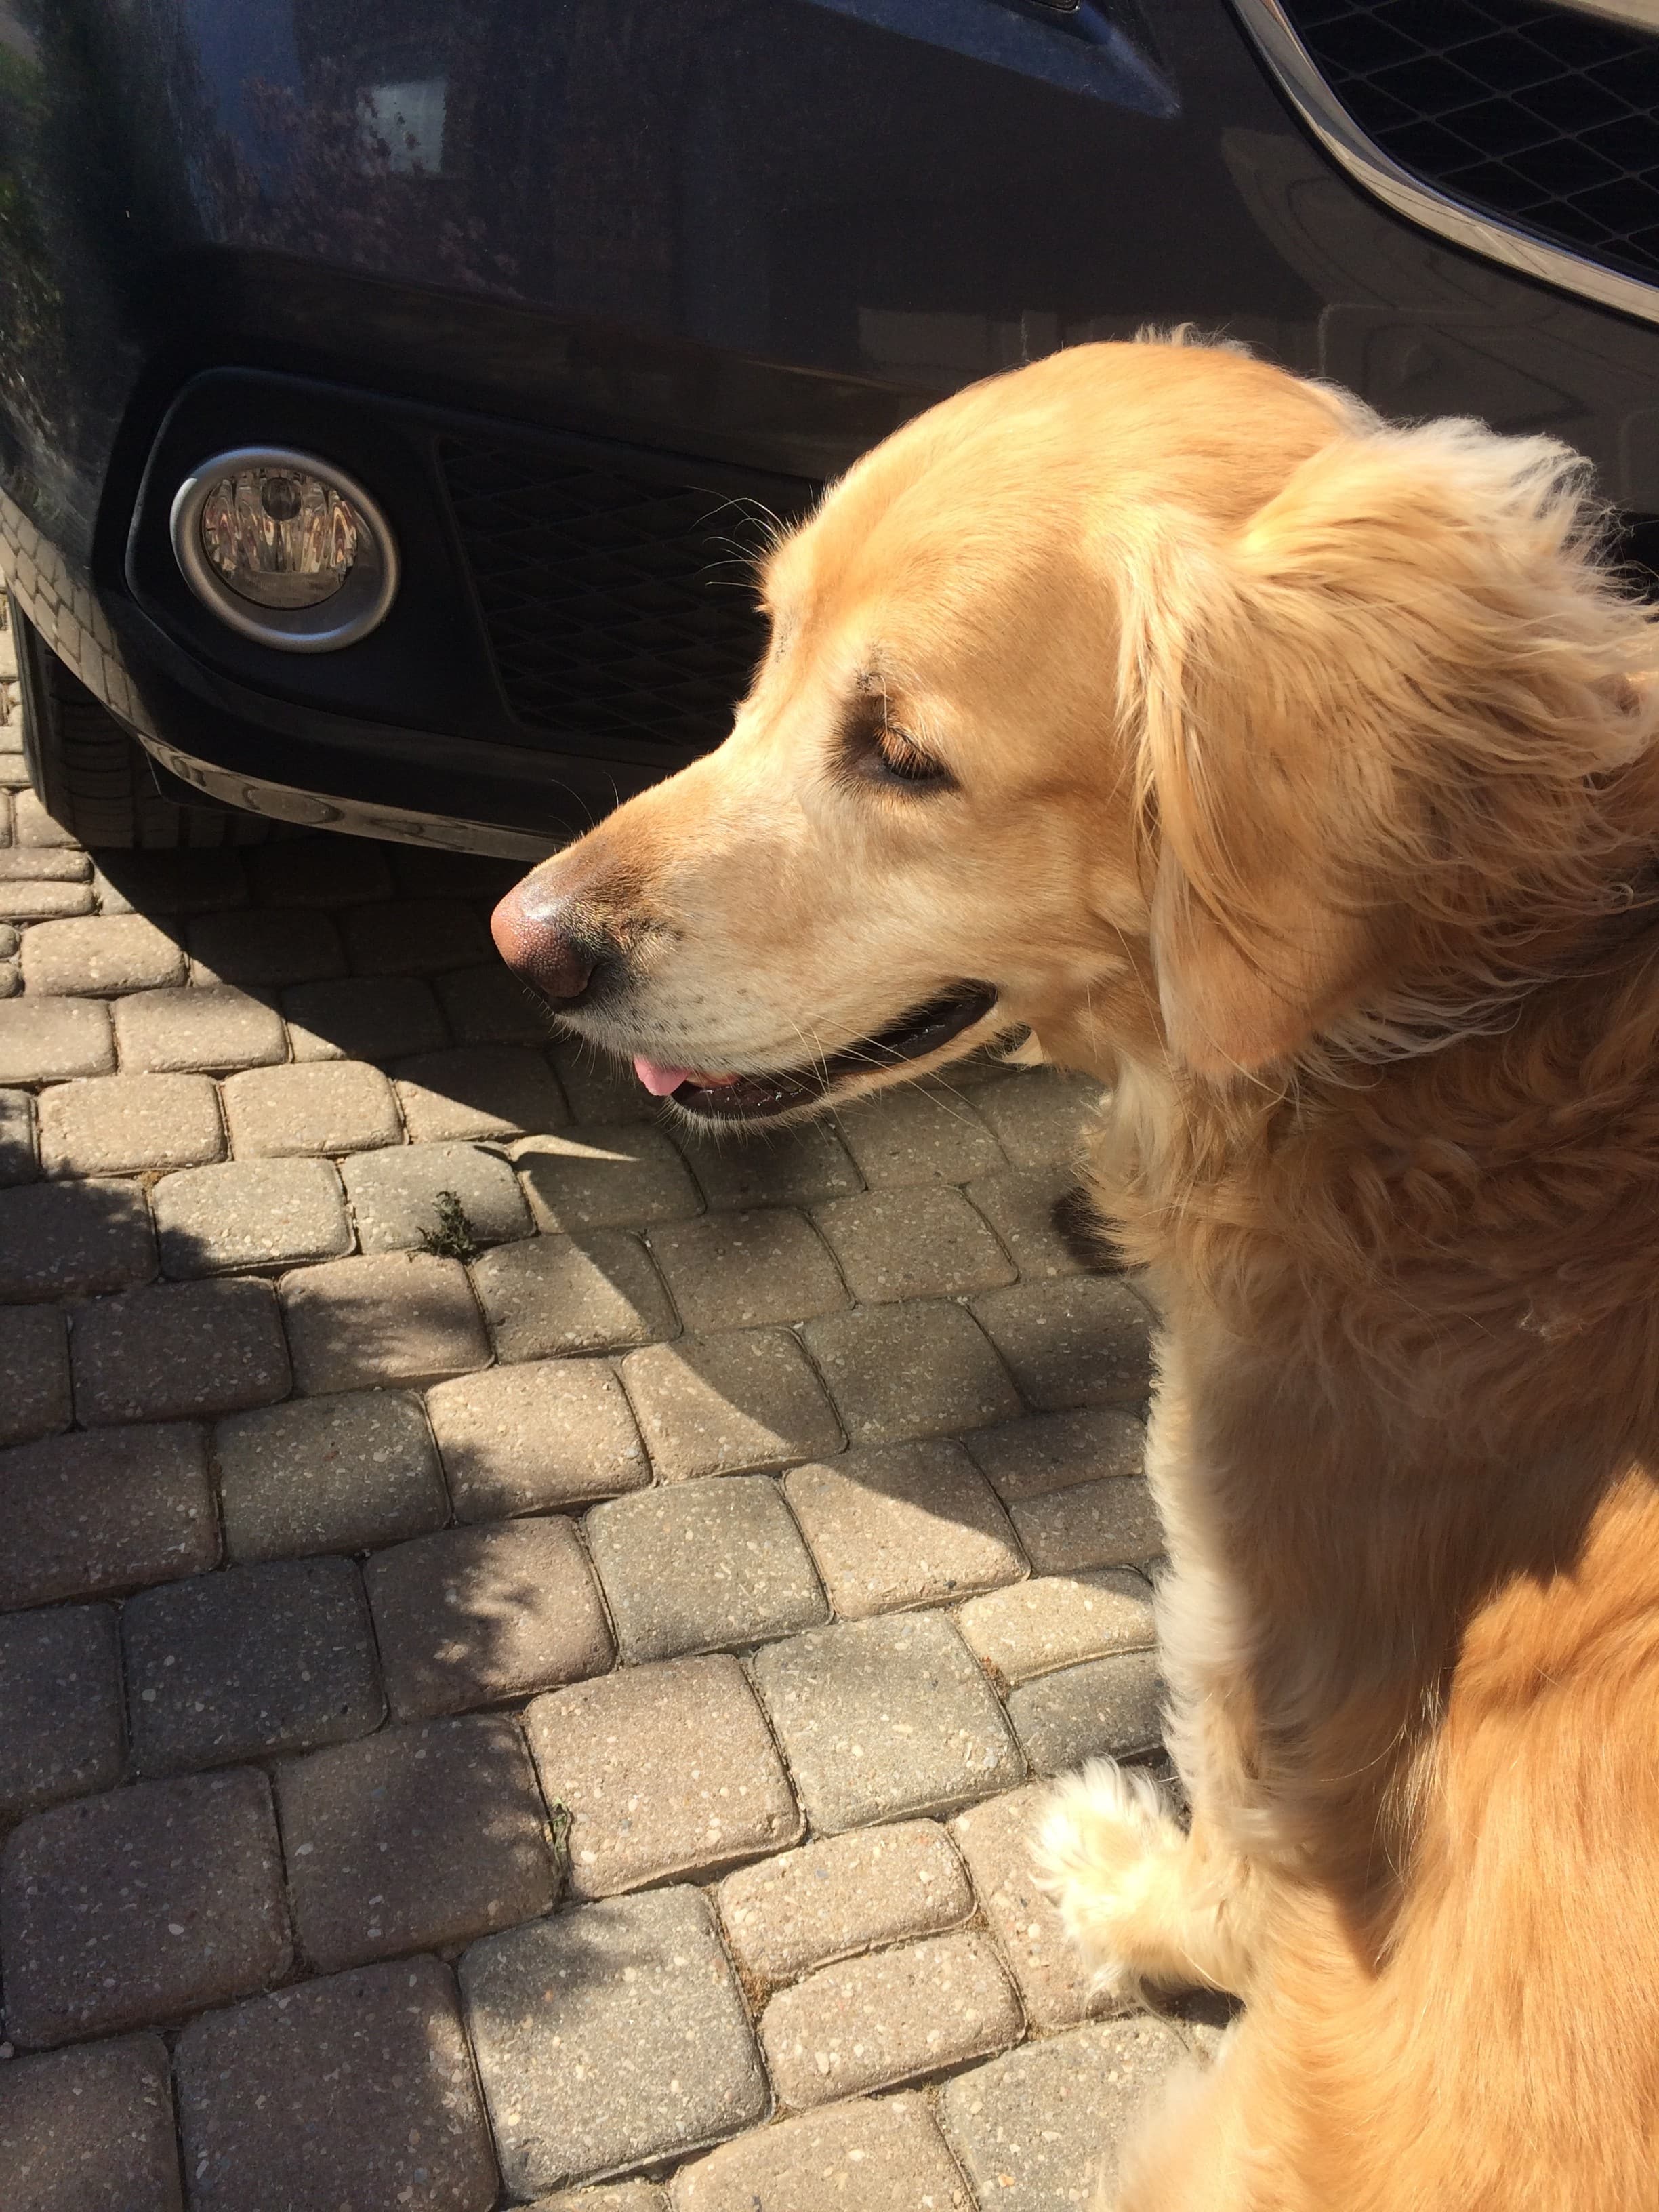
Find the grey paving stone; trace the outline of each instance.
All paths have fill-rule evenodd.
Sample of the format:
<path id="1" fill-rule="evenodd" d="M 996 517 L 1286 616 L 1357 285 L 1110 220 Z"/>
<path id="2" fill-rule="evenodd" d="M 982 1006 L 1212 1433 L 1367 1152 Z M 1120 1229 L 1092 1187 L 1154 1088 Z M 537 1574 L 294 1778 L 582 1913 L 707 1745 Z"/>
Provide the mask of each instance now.
<path id="1" fill-rule="evenodd" d="M 968 1098 L 907 1085 L 854 1103 L 837 1116 L 840 1132 L 866 1182 L 872 1187 L 933 1182 L 962 1183 L 974 1176 L 994 1173 L 1007 1164 L 1001 1148 Z"/>
<path id="2" fill-rule="evenodd" d="M 516 978 L 498 958 L 485 964 L 435 976 L 434 987 L 453 1034 L 461 1044 L 520 1043 L 546 1046 L 551 1030 L 551 1017 L 546 1005 Z M 574 1108 L 579 1115 L 584 1111 L 578 1103 Z"/>
<path id="3" fill-rule="evenodd" d="M 21 953 L 26 991 L 37 994 L 106 997 L 183 983 L 185 977 L 185 954 L 176 937 L 146 916 L 130 915 L 41 921 L 26 934 Z"/>
<path id="4" fill-rule="evenodd" d="M 46 1306 L 0 1307 L 0 1445 L 19 1443 L 58 1431 L 69 1426 L 72 1411 L 65 1321 L 62 1312 Z"/>
<path id="5" fill-rule="evenodd" d="M 325 833 L 311 838 L 284 840 L 252 849 L 246 857 L 252 895 L 263 905 L 277 907 L 314 906 L 331 908 L 391 897 L 392 880 L 383 848 L 373 842 L 359 837 Z"/>
<path id="6" fill-rule="evenodd" d="M 1053 2030 L 1073 2025 L 1092 2014 L 1119 2008 L 1111 2000 L 1091 1989 L 1091 1976 L 1066 1931 L 1059 1910 L 1036 1881 L 1034 1870 L 1034 1843 L 1053 1794 L 1045 1785 L 1034 1785 L 1003 1795 L 958 1815 L 951 1832 L 971 1873 L 980 1904 L 1006 1963 L 1012 1968 L 1029 2019 L 1038 2029 Z"/>
<path id="7" fill-rule="evenodd" d="M 115 1037 L 124 1070 L 162 1073 L 182 1071 L 227 1072 L 279 1062 L 286 1056 L 286 1041 L 282 1018 L 265 1000 L 234 986 L 194 986 L 137 995 L 117 1001 L 113 1010 Z"/>
<path id="8" fill-rule="evenodd" d="M 0 1607 L 26 1607 L 119 1591 L 204 1571 L 217 1558 L 217 1540 L 203 1436 L 194 1426 L 157 1426 L 56 1437 L 0 1451 L 0 1526 L 7 1534 L 0 1553 Z"/>
<path id="9" fill-rule="evenodd" d="M 33 1118 L 33 1101 L 28 1092 L 0 1089 L 0 1188 L 33 1180 L 38 1171 Z"/>
<path id="10" fill-rule="evenodd" d="M 720 1654 L 631 1668 L 538 1698 L 525 1713 L 527 1735 L 547 1801 L 569 1809 L 570 1890 L 582 1899 L 615 1894 L 682 1875 L 708 1872 L 789 1845 L 801 1834 L 800 1816 L 760 1709 L 736 1659 Z"/>
<path id="11" fill-rule="evenodd" d="M 595 1230 L 568 1237 L 539 1236 L 488 1252 L 473 1265 L 472 1279 L 500 1359 L 514 1362 L 561 1354 L 619 1349 L 654 1341 L 678 1333 L 674 1313 L 648 1255 L 637 1238 L 618 1230 Z"/>
<path id="12" fill-rule="evenodd" d="M 972 1651 L 1006 1683 L 1016 1684 L 1055 1669 L 1116 1651 L 1151 1648 L 1156 1638 L 1150 1586 L 1141 1577 L 1127 1570 L 1109 1567 L 1038 1578 L 969 1601 L 957 1614 L 957 1626 Z"/>
<path id="13" fill-rule="evenodd" d="M 1017 1167 L 1027 1168 L 1072 1164 L 1083 1157 L 1091 1126 L 1097 1113 L 1103 1091 L 1099 1079 L 1045 1067 L 1023 1072 L 1010 1080 L 987 1085 L 975 1091 L 974 1103 Z"/>
<path id="14" fill-rule="evenodd" d="M 1026 1573 L 1024 1560 L 1004 1510 L 960 1444 L 950 1440 L 925 1440 L 848 1454 L 836 1462 L 795 1468 L 785 1479 L 785 1489 L 839 1618 L 857 1619 L 1017 1581 Z"/>
<path id="15" fill-rule="evenodd" d="M 256 1988 L 286 1968 L 291 1956 L 276 1830 L 266 1778 L 253 1769 L 143 1784 L 35 1814 L 14 1832 L 0 1856 L 0 1936 L 7 1962 L 6 2025 L 12 2041 L 31 2048 L 169 2020 Z"/>
<path id="16" fill-rule="evenodd" d="M 1039 1167 L 1030 1169 L 1009 1169 L 997 1175 L 977 1178 L 966 1186 L 966 1197 L 989 1223 L 1026 1280 L 1046 1280 L 1085 1273 L 1084 1261 L 1071 1248 L 1054 1225 L 1054 1207 L 1076 1188 L 1076 1170 L 1067 1167 Z"/>
<path id="17" fill-rule="evenodd" d="M 222 1158 L 224 1143 L 216 1091 L 207 1077 L 193 1074 L 137 1074 L 72 1080 L 45 1090 L 38 1102 L 41 1168 L 49 1177 L 109 1176 L 191 1167 Z"/>
<path id="18" fill-rule="evenodd" d="M 608 1901 L 482 1940 L 465 1954 L 459 1970 L 464 2002 L 507 2194 L 514 2199 L 672 2155 L 727 2137 L 765 2117 L 769 2092 L 741 1995 L 720 1948 L 706 1900 L 690 1888 Z"/>
<path id="19" fill-rule="evenodd" d="M 0 2069 L 0 2173 L 5 2179 L 7 2212 L 183 2212 L 167 2050 L 159 2036 L 143 2036 L 12 2061 Z"/>
<path id="20" fill-rule="evenodd" d="M 188 1169 L 162 1176 L 151 1191 L 162 1270 L 175 1279 L 339 1256 L 352 1249 L 353 1236 L 339 1176 L 331 1162 L 313 1158 L 251 1159 Z"/>
<path id="21" fill-rule="evenodd" d="M 408 1054 L 435 1050 L 447 1043 L 447 1030 L 429 983 L 419 979 L 344 977 L 294 986 L 283 994 L 283 1011 L 287 1021 L 293 1059 L 297 1063 L 337 1060 L 382 1062 Z"/>
<path id="22" fill-rule="evenodd" d="M 417 1143 L 503 1137 L 556 1128 L 570 1120 L 568 1109 L 544 1055 L 526 1047 L 474 1046 L 447 1050 L 431 1050 L 400 1062 L 392 1071 L 408 1132 Z"/>
<path id="23" fill-rule="evenodd" d="M 393 900 L 347 911 L 339 919 L 353 972 L 376 976 L 427 975 L 459 969 L 487 957 L 491 949 L 488 933 L 475 909 L 459 899 Z"/>
<path id="24" fill-rule="evenodd" d="M 153 1775 L 198 1770 L 361 1735 L 378 1725 L 385 1712 L 372 1635 L 358 1568 L 350 1559 L 331 1559 L 247 1565 L 173 1583 L 132 1597 L 123 1610 L 122 1632 L 136 1771 Z"/>
<path id="25" fill-rule="evenodd" d="M 613 2186 L 559 2192 L 553 2196 L 538 2197 L 526 2212 L 667 2212 L 667 2199 L 660 2190 L 648 2183 L 626 2182 Z"/>
<path id="26" fill-rule="evenodd" d="M 104 912 L 137 911 L 169 915 L 205 913 L 246 904 L 248 893 L 242 853 L 234 848 L 164 850 L 104 848 L 100 854 L 94 878 Z"/>
<path id="27" fill-rule="evenodd" d="M 687 1328 L 694 1334 L 800 1320 L 836 1311 L 848 1304 L 847 1293 L 830 1255 L 803 1215 L 787 1210 L 765 1209 L 745 1212 L 724 1212 L 653 1229 L 649 1243 Z"/>
<path id="28" fill-rule="evenodd" d="M 301 909 L 252 910 L 208 915 L 191 923 L 186 935 L 196 982 L 278 987 L 340 975 L 345 972 L 345 957 L 335 924 L 329 915 Z"/>
<path id="29" fill-rule="evenodd" d="M 1164 2021 L 1139 2019 L 1085 2026 L 1011 2052 L 946 2084 L 939 2102 L 945 2130 L 962 2160 L 981 2204 L 995 2204 L 999 2212 L 1055 2212 L 1097 2202 L 1097 2187 L 1109 2191 L 1116 2175 L 1118 2147 L 1185 2051 L 1176 2032 Z"/>
<path id="30" fill-rule="evenodd" d="M 1057 1776 L 1097 1755 L 1129 1756 L 1155 1750 L 1162 1741 L 1164 1690 L 1155 1650 L 1144 1650 L 1110 1655 L 1028 1682 L 1009 1692 L 1008 1712 L 1034 1772 Z"/>
<path id="31" fill-rule="evenodd" d="M 808 1322 L 801 1335 L 823 1377 L 853 1444 L 882 1444 L 916 1437 L 947 1434 L 1007 1419 L 1019 1410 L 1019 1399 L 991 1344 L 967 1310 L 951 1302 L 927 1301 L 866 1309 Z"/>
<path id="32" fill-rule="evenodd" d="M 420 1958 L 357 1970 L 270 1995 L 191 2022 L 179 2039 L 176 2061 L 181 2139 L 195 2212 L 488 2212 L 496 2200 L 497 2174 L 449 1969 L 434 1958 Z"/>
<path id="33" fill-rule="evenodd" d="M 223 1085 L 223 1101 L 233 1149 L 239 1158 L 350 1153 L 401 1142 L 403 1133 L 394 1094 L 385 1074 L 364 1062 L 343 1060 L 249 1070 L 230 1077 Z"/>
<path id="34" fill-rule="evenodd" d="M 920 2079 L 1002 2049 L 1020 2039 L 1024 2024 L 1018 2001 L 988 1937 L 973 1930 L 931 1938 L 820 1970 L 769 1999 L 759 2023 L 760 2041 L 780 2100 L 798 2111 L 867 2090 Z"/>
<path id="35" fill-rule="evenodd" d="M 531 1235 L 532 1222 L 510 1164 L 498 1152 L 470 1143 L 410 1144 L 346 1160 L 342 1170 L 362 1249 L 372 1252 L 418 1248 L 424 1233 L 437 1230 L 439 1194 L 450 1193 L 460 1202 L 473 1240 L 481 1247 Z"/>
<path id="36" fill-rule="evenodd" d="M 215 1443 L 226 1548 L 233 1560 L 251 1561 L 372 1548 L 435 1529 L 447 1518 L 447 1500 L 434 1443 L 417 1396 L 386 1389 L 297 1400 L 228 1417 L 216 1425 Z"/>
<path id="37" fill-rule="evenodd" d="M 27 921 L 41 922 L 92 915 L 95 896 L 90 882 L 9 876 L 0 881 L 0 915 L 12 922 Z"/>
<path id="38" fill-rule="evenodd" d="M 823 1206 L 813 1218 L 830 1247 L 854 1297 L 870 1303 L 966 1293 L 1014 1281 L 1016 1270 L 992 1231 L 957 1190 L 943 1185 L 885 1187 Z"/>
<path id="39" fill-rule="evenodd" d="M 872 2100 L 851 2100 L 817 2113 L 798 2117 L 722 2147 L 676 2176 L 672 2192 L 672 2212 L 974 2212 L 969 2191 L 922 2099 L 912 2094 Z"/>
<path id="40" fill-rule="evenodd" d="M 816 1966 L 886 1943 L 944 1932 L 967 1920 L 974 1911 L 974 1895 L 957 1856 L 938 1824 L 924 1820 L 897 1823 L 817 1841 L 730 1875 L 720 1887 L 716 1898 L 730 1947 L 744 1972 L 761 1984 L 781 1984 Z"/>
<path id="41" fill-rule="evenodd" d="M 1085 1275 L 1055 1282 L 1024 1284 L 981 1294 L 973 1300 L 973 1311 L 1005 1359 L 1027 1402 L 1042 1411 L 1078 1406 L 1135 1405 L 1146 1401 L 1152 1384 L 1151 1318 L 1146 1307 L 1127 1284 L 1116 1277 Z"/>
<path id="42" fill-rule="evenodd" d="M 841 1449 L 844 1439 L 838 1419 L 798 1340 L 787 1330 L 766 1328 L 678 1340 L 629 1353 L 621 1364 L 621 1372 L 659 1478 L 668 1482 L 773 1468 Z"/>
<path id="43" fill-rule="evenodd" d="M 1164 1552 L 1164 1534 L 1148 1483 L 1139 1476 L 1118 1476 L 1079 1485 L 1066 1491 L 1013 1502 L 1009 1513 L 1038 1574 L 1064 1573 L 1103 1566 L 1144 1566 Z"/>
<path id="44" fill-rule="evenodd" d="M 648 1123 L 578 1127 L 528 1136 L 513 1146 L 512 1153 L 538 1229 L 557 1232 L 682 1220 L 701 1213 L 703 1202 L 680 1156 L 660 1129 Z"/>
<path id="45" fill-rule="evenodd" d="M 626 1122 L 653 1119 L 658 1111 L 656 1101 L 643 1088 L 629 1066 L 575 1040 L 562 1040 L 554 1045 L 550 1057 L 576 1122 L 582 1125 Z M 549 1025 L 544 1014 L 538 1036 L 546 1043 Z"/>
<path id="46" fill-rule="evenodd" d="M 0 1002 L 0 1083 L 40 1082 L 110 1073 L 115 1066 L 115 1054 L 108 1006 L 98 1000 L 27 996 Z"/>
<path id="47" fill-rule="evenodd" d="M 459 1942 L 550 1911 L 558 1888 L 544 1808 L 517 1723 L 508 1717 L 483 1716 L 392 1729 L 282 1764 L 276 1771 L 276 1792 L 300 1952 L 313 1968 L 324 1972 L 426 1948 Z"/>
<path id="48" fill-rule="evenodd" d="M 123 1705 L 113 1611 L 105 1605 L 52 1607 L 0 1618 L 0 1823 L 9 1823 L 60 1800 L 111 1787 L 120 1777 L 124 1754 Z M 3 2073 L 0 2073 L 0 2102 L 3 2098 Z"/>
<path id="49" fill-rule="evenodd" d="M 9 924 L 0 924 L 0 957 L 9 958 L 15 956 L 17 951 L 20 941 L 19 931 Z"/>
<path id="50" fill-rule="evenodd" d="M 73 847 L 77 843 L 72 833 L 50 816 L 33 790 L 20 790 L 15 802 L 15 839 L 17 845 L 40 848 Z"/>
<path id="51" fill-rule="evenodd" d="M 235 1278 L 186 1284 L 171 1283 L 136 1290 L 80 1310 L 72 1319 L 70 1349 L 77 1419 L 90 1426 L 112 1422 L 169 1420 L 219 1414 L 272 1401 L 287 1395 L 291 1374 L 270 1285 L 254 1279 Z"/>
<path id="52" fill-rule="evenodd" d="M 33 881 L 82 884 L 89 882 L 93 874 L 91 860 L 86 853 L 70 848 L 0 848 L 0 883 Z"/>
<path id="53" fill-rule="evenodd" d="M 752 1662 L 755 1678 L 814 1830 L 823 1834 L 908 1814 L 950 1809 L 1023 1780 L 1024 1769 L 994 1693 L 949 1621 L 934 1613 L 912 1613 L 832 1626 L 762 1650 Z"/>
<path id="54" fill-rule="evenodd" d="M 87 1297 L 147 1280 L 156 1271 L 155 1243 L 143 1189 L 121 1181 L 88 1181 L 70 1184 L 32 1184 L 0 1191 L 0 1301 L 25 1302 L 61 1297 Z"/>
<path id="55" fill-rule="evenodd" d="M 768 1206 L 805 1206 L 848 1195 L 862 1188 L 862 1182 L 831 1121 L 825 1120 L 738 1138 L 677 1130 L 676 1138 L 712 1210 L 745 1209 Z"/>
<path id="56" fill-rule="evenodd" d="M 278 1290 L 298 1389 L 307 1395 L 434 1380 L 488 1365 L 490 1350 L 464 1268 L 459 1261 L 418 1254 L 391 1254 L 348 1258 L 297 1271 L 283 1278 Z"/>
<path id="57" fill-rule="evenodd" d="M 643 1492 L 598 1505 L 585 1518 L 586 1536 L 609 1604 L 623 1662 L 629 1663 L 761 1642 L 826 1621 L 830 1612 L 801 1536 L 774 1481 L 759 1475 Z"/>
<path id="58" fill-rule="evenodd" d="M 641 1488 L 651 1480 L 648 1462 L 620 1383 L 609 1362 L 597 1359 L 554 1359 L 490 1370 L 435 1387 L 426 1401 L 458 1518 L 467 1522 L 574 1504 Z"/>
<path id="59" fill-rule="evenodd" d="M 1146 1430 L 1138 1416 L 1115 1408 L 1093 1408 L 1068 1413 L 1030 1415 L 1003 1426 L 981 1430 L 964 1440 L 968 1449 L 1006 1503 L 1011 1504 L 1109 1477 L 1140 1475 L 1145 1466 Z"/>
<path id="60" fill-rule="evenodd" d="M 484 1705 L 602 1672 L 612 1661 L 612 1642 L 596 1587 L 573 1523 L 555 1516 L 436 1532 L 379 1553 L 367 1565 L 366 1576 L 392 1713 L 400 1720 L 421 1719 Z"/>

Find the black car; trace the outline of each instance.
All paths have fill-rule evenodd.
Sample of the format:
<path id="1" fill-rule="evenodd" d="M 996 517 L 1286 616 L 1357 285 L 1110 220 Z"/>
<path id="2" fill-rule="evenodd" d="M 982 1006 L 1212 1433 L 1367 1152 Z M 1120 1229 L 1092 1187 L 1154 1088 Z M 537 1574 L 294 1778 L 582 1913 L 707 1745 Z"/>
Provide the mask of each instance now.
<path id="1" fill-rule="evenodd" d="M 1659 39 L 1647 0 L 0 0 L 0 556 L 16 612 L 30 773 L 46 806 L 88 844 L 215 843 L 288 821 L 533 857 L 720 738 L 760 646 L 748 576 L 756 551 L 860 452 L 939 394 L 1060 345 L 1188 319 L 1356 390 L 1391 416 L 1472 413 L 1507 431 L 1548 430 L 1587 452 L 1638 533 L 1659 505 Z"/>

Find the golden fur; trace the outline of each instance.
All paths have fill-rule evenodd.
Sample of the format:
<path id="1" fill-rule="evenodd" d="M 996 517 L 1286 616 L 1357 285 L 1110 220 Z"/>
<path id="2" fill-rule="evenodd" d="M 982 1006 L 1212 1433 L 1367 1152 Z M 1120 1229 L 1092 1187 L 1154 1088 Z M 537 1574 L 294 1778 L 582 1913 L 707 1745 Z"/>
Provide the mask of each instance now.
<path id="1" fill-rule="evenodd" d="M 1079 348 L 944 402 L 864 460 L 767 565 L 773 645 L 726 747 L 624 808 L 542 876 L 626 951 L 629 988 L 573 1019 L 599 1044 L 701 1069 L 763 1071 L 850 1044 L 961 977 L 995 983 L 998 1006 L 929 1066 L 1013 1025 L 1111 1087 L 1091 1170 L 1095 1202 L 1154 1290 L 1164 1319 L 1150 1458 L 1173 1564 L 1159 1601 L 1176 1754 L 1195 1810 L 1186 1835 L 1142 1778 L 1097 1765 L 1058 1794 L 1043 1847 L 1069 1925 L 1103 1974 L 1233 1988 L 1248 2002 L 1218 2063 L 1142 2130 L 1109 2201 L 1125 2212 L 1632 2212 L 1659 2206 L 1659 696 L 1655 621 L 1599 562 L 1581 464 L 1547 439 L 1502 440 L 1470 423 L 1386 428 L 1353 402 L 1222 349 L 1165 343 Z M 953 782 L 890 787 L 848 770 L 848 702 L 870 694 Z"/>

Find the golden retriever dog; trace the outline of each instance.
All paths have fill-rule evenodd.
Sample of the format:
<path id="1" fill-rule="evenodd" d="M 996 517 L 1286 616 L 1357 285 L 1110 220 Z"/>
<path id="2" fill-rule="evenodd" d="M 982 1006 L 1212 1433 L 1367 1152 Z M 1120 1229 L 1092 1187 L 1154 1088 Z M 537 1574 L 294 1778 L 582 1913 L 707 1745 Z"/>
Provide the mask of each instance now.
<path id="1" fill-rule="evenodd" d="M 536 870 L 497 912 L 501 949 L 578 1031 L 700 1123 L 789 1115 L 927 1071 L 1013 1030 L 1110 1089 L 1089 1170 L 1092 1198 L 1163 1314 L 1149 1460 L 1172 1561 L 1159 1601 L 1173 1752 L 1193 1808 L 1187 1830 L 1146 1777 L 1098 1762 L 1059 1790 L 1040 1847 L 1070 1930 L 1113 1984 L 1213 1984 L 1245 2000 L 1215 2065 L 1183 2081 L 1127 2148 L 1110 2203 L 1122 2212 L 1632 2212 L 1659 2206 L 1659 715 L 1656 619 L 1604 561 L 1580 461 L 1547 438 L 1502 438 L 1468 421 L 1390 428 L 1355 401 L 1223 348 L 1152 342 L 1077 348 L 948 398 L 859 463 L 764 565 L 771 644 L 727 742 Z"/>

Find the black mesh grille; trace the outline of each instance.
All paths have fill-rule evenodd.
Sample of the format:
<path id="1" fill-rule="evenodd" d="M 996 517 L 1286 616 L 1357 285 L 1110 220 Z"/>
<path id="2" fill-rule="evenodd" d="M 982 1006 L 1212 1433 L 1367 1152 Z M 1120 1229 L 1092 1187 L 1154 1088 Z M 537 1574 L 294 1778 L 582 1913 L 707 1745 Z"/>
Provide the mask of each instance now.
<path id="1" fill-rule="evenodd" d="M 1649 280 L 1659 276 L 1659 38 L 1577 13 L 1502 0 L 1290 0 L 1285 9 L 1325 81 L 1364 132 L 1404 169 L 1464 203 L 1612 267 Z"/>
<path id="2" fill-rule="evenodd" d="M 765 543 L 767 513 L 801 509 L 811 488 L 766 486 L 769 499 L 658 478 L 640 456 L 614 468 L 602 453 L 441 440 L 441 457 L 504 691 L 514 716 L 529 727 L 611 742 L 643 738 L 702 750 L 723 738 L 764 647 L 764 626 L 755 609 L 750 564 Z"/>

